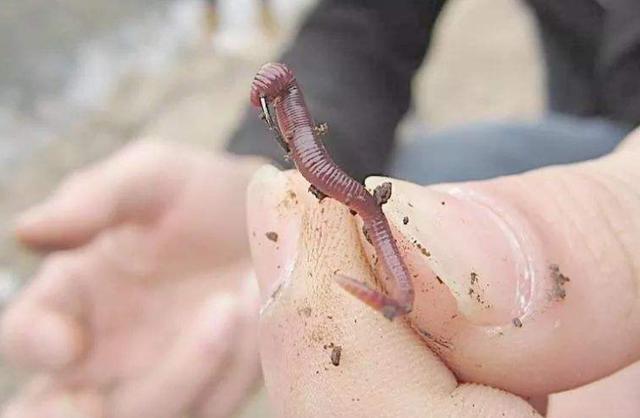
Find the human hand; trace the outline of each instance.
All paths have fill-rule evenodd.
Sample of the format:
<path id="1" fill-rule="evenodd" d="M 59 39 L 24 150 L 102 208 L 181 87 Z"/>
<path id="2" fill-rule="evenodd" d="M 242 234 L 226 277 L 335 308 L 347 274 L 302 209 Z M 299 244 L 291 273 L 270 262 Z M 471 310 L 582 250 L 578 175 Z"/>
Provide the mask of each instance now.
<path id="1" fill-rule="evenodd" d="M 4 418 L 61 417 L 120 418 L 145 416 L 175 418 L 188 411 L 195 417 L 229 417 L 260 377 L 257 349 L 257 291 L 250 268 L 245 217 L 246 184 L 260 162 L 254 159 L 209 154 L 181 146 L 139 141 L 109 159 L 71 177 L 48 201 L 24 214 L 17 222 L 16 236 L 30 248 L 57 252 L 47 255 L 40 271 L 3 317 L 1 343 L 6 358 L 39 374 L 5 409 Z"/>
<path id="2" fill-rule="evenodd" d="M 317 204 L 298 175 L 265 168 L 256 174 L 249 191 L 249 225 L 254 265 L 260 283 L 263 305 L 260 323 L 260 348 L 266 385 L 278 416 L 433 417 L 539 416 L 523 398 L 545 398 L 549 394 L 587 384 L 627 366 L 640 358 L 639 268 L 636 255 L 640 249 L 640 130 L 619 151 L 599 160 L 568 166 L 554 167 L 489 181 L 424 187 L 395 180 L 391 199 L 384 207 L 414 279 L 416 298 L 413 311 L 407 319 L 390 322 L 342 290 L 334 281 L 336 271 L 371 283 L 377 268 L 373 252 L 347 208 L 329 199 Z M 629 395 L 640 379 L 636 364 L 624 377 L 601 384 L 610 389 L 616 385 L 624 390 L 604 390 L 596 384 L 588 402 L 569 408 L 566 397 L 552 397 L 548 416 L 594 416 L 588 408 L 614 393 Z M 636 388 L 636 397 L 607 399 L 611 406 L 605 416 L 636 417 L 640 410 Z M 264 238 L 267 232 L 278 233 L 277 245 Z M 371 188 L 384 180 L 370 179 Z M 336 361 L 338 345 L 341 349 L 340 362 Z"/>

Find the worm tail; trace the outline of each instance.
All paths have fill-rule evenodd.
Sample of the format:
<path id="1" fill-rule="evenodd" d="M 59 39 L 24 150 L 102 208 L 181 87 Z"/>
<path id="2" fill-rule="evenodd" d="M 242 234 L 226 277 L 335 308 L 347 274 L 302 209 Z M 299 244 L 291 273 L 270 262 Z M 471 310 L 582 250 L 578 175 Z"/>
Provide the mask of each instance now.
<path id="1" fill-rule="evenodd" d="M 382 313 L 385 318 L 392 320 L 397 316 L 406 314 L 410 310 L 402 306 L 394 299 L 386 295 L 364 283 L 344 275 L 338 274 L 335 279 L 340 286 L 349 293 L 376 310 Z"/>

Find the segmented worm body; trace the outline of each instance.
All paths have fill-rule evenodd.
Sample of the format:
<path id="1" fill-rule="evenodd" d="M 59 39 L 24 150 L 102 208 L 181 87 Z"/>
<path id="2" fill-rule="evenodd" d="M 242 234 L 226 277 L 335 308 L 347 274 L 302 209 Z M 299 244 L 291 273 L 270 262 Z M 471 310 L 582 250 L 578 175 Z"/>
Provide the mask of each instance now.
<path id="1" fill-rule="evenodd" d="M 311 183 L 313 189 L 320 196 L 326 195 L 344 204 L 357 213 L 362 219 L 368 238 L 374 247 L 377 255 L 393 285 L 388 296 L 363 283 L 339 274 L 335 280 L 347 291 L 374 308 L 382 312 L 385 317 L 389 319 L 409 313 L 412 309 L 414 292 L 409 272 L 401 256 L 395 240 L 392 235 L 388 221 L 381 208 L 381 203 L 358 182 L 342 170 L 331 158 L 319 137 L 319 130 L 312 118 L 305 103 L 302 92 L 292 72 L 282 63 L 268 63 L 261 67 L 254 79 L 251 88 L 251 102 L 254 106 L 262 108 L 266 122 L 274 131 L 304 178 Z M 275 110 L 276 121 L 274 124 L 269 105 Z"/>

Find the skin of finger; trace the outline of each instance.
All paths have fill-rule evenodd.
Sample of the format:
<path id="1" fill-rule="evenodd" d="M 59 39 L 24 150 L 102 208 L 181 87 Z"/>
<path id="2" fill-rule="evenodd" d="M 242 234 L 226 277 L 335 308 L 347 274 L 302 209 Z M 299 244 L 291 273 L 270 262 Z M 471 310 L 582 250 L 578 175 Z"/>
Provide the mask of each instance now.
<path id="1" fill-rule="evenodd" d="M 258 350 L 258 321 L 259 299 L 255 274 L 252 273 L 244 283 L 239 302 L 237 333 L 237 343 L 232 349 L 232 358 L 227 362 L 218 379 L 214 381 L 204 390 L 198 405 L 194 409 L 196 418 L 224 418 L 232 416 L 252 394 L 261 381 L 261 368 Z"/>
<path id="2" fill-rule="evenodd" d="M 85 344 L 81 328 L 73 319 L 60 314 L 54 311 L 43 311 L 36 308 L 24 307 L 9 312 L 4 318 L 1 325 L 0 344 L 5 360 L 28 369 L 43 369 L 54 371 L 62 369 L 77 359 L 84 350 Z M 31 319 L 36 317 L 40 323 L 35 326 Z"/>
<path id="3" fill-rule="evenodd" d="M 149 220 L 159 214 L 183 181 L 189 157 L 179 147 L 163 145 L 149 140 L 135 141 L 104 161 L 76 172 L 66 178 L 56 192 L 43 203 L 27 211 L 16 222 L 16 235 L 19 240 L 33 249 L 44 250 L 71 248 L 84 243 L 102 229 L 118 221 L 119 216 L 142 216 Z M 148 187 L 151 182 L 156 187 Z M 173 169 L 165 171 L 168 166 Z M 126 200 L 121 198 L 127 196 Z"/>
<path id="4" fill-rule="evenodd" d="M 82 325 L 81 332 L 88 348 L 79 359 L 56 373 L 57 378 L 73 386 L 113 386 L 145 374 L 147 369 L 162 361 L 170 341 L 191 321 L 197 309 L 208 296 L 216 292 L 237 291 L 237 278 L 246 273 L 247 263 L 240 263 L 189 276 L 175 277 L 170 280 L 155 280 L 151 277 L 139 277 L 129 271 L 122 271 L 92 246 L 101 244 L 97 242 L 85 248 L 63 255 L 57 255 L 47 262 L 45 267 L 11 308 L 25 312 L 39 312 L 43 309 L 70 315 Z M 22 318 L 37 326 L 39 315 L 21 314 Z M 39 341 L 28 341 L 33 345 L 38 345 Z"/>
<path id="5" fill-rule="evenodd" d="M 246 185 L 251 174 L 255 170 L 254 163 L 223 159 L 202 158 L 192 163 L 191 174 L 173 200 L 166 208 L 162 216 L 150 222 L 128 223 L 111 228 L 99 237 L 100 251 L 114 266 L 128 274 L 165 279 L 177 276 L 196 275 L 215 266 L 222 266 L 234 263 L 249 257 L 245 215 Z M 220 178 L 222 174 L 232 179 L 212 186 L 211 178 Z"/>
<path id="6" fill-rule="evenodd" d="M 227 154 L 213 154 L 175 144 L 142 140 L 129 145 L 105 161 L 71 175 L 54 195 L 43 204 L 30 211 L 17 222 L 16 232 L 18 239 L 35 249 L 45 250 L 75 247 L 86 242 L 105 229 L 113 229 L 125 223 L 137 225 L 136 231 L 142 245 L 130 249 L 142 248 L 162 256 L 168 253 L 173 255 L 185 248 L 205 250 L 218 261 L 247 256 L 248 248 L 244 219 L 245 189 L 250 176 L 262 162 L 260 158 L 234 156 Z M 192 251 L 182 251 L 182 267 L 199 268 L 202 257 Z M 211 179 L 222 177 L 227 180 L 212 185 Z M 216 208 L 217 216 L 210 216 L 211 208 Z M 226 205 L 217 205 L 222 198 Z M 215 231 L 214 239 L 209 231 Z M 226 245 L 219 245 L 222 239 Z M 185 244 L 178 247 L 177 242 Z"/>
<path id="7" fill-rule="evenodd" d="M 123 384 L 130 380 L 136 380 L 161 363 L 173 341 L 184 331 L 184 326 L 191 323 L 199 308 L 214 294 L 224 292 L 237 293 L 237 283 L 233 285 L 233 280 L 246 274 L 247 263 L 243 262 L 230 266 L 215 269 L 195 275 L 174 278 L 170 280 L 149 280 L 134 276 L 119 276 L 114 272 L 108 272 L 113 265 L 105 260 L 98 260 L 94 270 L 106 274 L 96 283 L 84 283 L 87 302 L 92 305 L 85 317 L 92 345 L 86 356 L 62 377 L 75 384 L 91 384 L 106 385 Z"/>
<path id="8" fill-rule="evenodd" d="M 640 361 L 614 374 L 594 383 L 570 391 L 552 395 L 550 400 L 548 418 L 556 418 L 574 417 L 589 418 L 607 417 L 614 418 L 630 418 L 637 417 L 640 413 Z"/>
<path id="9" fill-rule="evenodd" d="M 85 325 L 81 331 L 88 339 L 90 348 L 82 358 L 54 374 L 57 384 L 86 389 L 107 387 L 116 388 L 126 385 L 130 381 L 136 381 L 148 371 L 163 363 L 168 345 L 166 341 L 174 341 L 179 330 L 192 321 L 196 308 L 205 296 L 222 290 L 230 278 L 246 275 L 247 263 L 225 270 L 218 270 L 218 279 L 212 279 L 212 273 L 174 281 L 156 283 L 152 286 L 147 282 L 135 278 L 118 276 L 115 272 L 109 273 L 109 265 L 99 264 L 95 258 L 91 264 L 75 265 L 76 256 L 57 256 L 43 271 L 44 275 L 34 280 L 20 299 L 32 312 L 36 312 L 31 306 L 45 307 L 70 314 L 79 315 Z M 41 400 L 31 397 L 22 402 L 22 409 L 38 408 Z M 81 297 L 85 308 L 73 307 L 74 303 L 68 303 L 71 293 Z M 23 315 L 33 324 L 39 324 L 39 315 Z M 205 363 L 210 364 L 211 360 L 207 355 Z M 194 392 L 197 396 L 201 392 L 195 388 Z M 179 369 L 186 373 L 187 367 Z M 30 341 L 37 345 L 40 341 Z M 83 261 L 90 260 L 80 256 Z"/>
<path id="10" fill-rule="evenodd" d="M 106 418 L 104 408 L 104 400 L 100 394 L 91 390 L 75 390 L 58 385 L 55 380 L 48 376 L 37 376 L 13 399 L 1 409 L 2 418 L 71 418 L 75 417 L 92 418 Z"/>
<path id="11" fill-rule="evenodd" d="M 246 226 L 246 189 L 251 176 L 262 163 L 261 159 L 238 157 L 220 154 L 213 156 L 199 157 L 192 165 L 193 174 L 186 182 L 179 199 L 175 199 L 170 209 L 149 237 L 148 242 L 158 243 L 155 252 L 155 257 L 160 259 L 169 257 L 181 261 L 170 271 L 177 275 L 200 270 L 214 264 L 227 264 L 249 257 L 248 232 Z M 211 179 L 221 179 L 225 181 L 218 181 L 213 184 Z"/>
<path id="12" fill-rule="evenodd" d="M 86 350 L 87 342 L 85 332 L 78 319 L 84 310 L 82 299 L 77 287 L 72 284 L 80 271 L 72 258 L 66 255 L 59 254 L 49 258 L 35 277 L 22 292 L 7 308 L 3 314 L 0 329 L 0 343 L 4 356 L 19 366 L 51 372 L 64 368 L 80 358 Z"/>
<path id="13" fill-rule="evenodd" d="M 634 361 L 640 352 L 640 337 L 636 331 L 640 325 L 637 303 L 637 268 L 627 255 L 638 251 L 640 245 L 629 231 L 640 231 L 628 214 L 640 212 L 640 204 L 629 189 L 632 173 L 623 181 L 613 179 L 617 170 L 628 165 L 617 154 L 602 160 L 569 167 L 552 168 L 492 181 L 440 187 L 438 192 L 450 188 L 465 188 L 490 200 L 493 207 L 501 207 L 524 228 L 538 259 L 538 268 L 544 276 L 538 283 L 537 293 L 521 328 L 508 323 L 503 326 L 484 327 L 472 324 L 457 312 L 455 301 L 432 272 L 429 259 L 411 237 L 400 233 L 403 213 L 387 213 L 396 230 L 401 249 L 414 276 L 417 293 L 415 308 L 411 316 L 414 325 L 425 336 L 425 340 L 462 379 L 492 385 L 527 396 L 542 395 L 582 385 L 606 375 Z M 429 191 L 419 186 L 397 181 L 393 185 L 396 193 L 410 197 L 416 207 L 420 207 L 420 195 Z M 550 265 L 558 265 L 561 273 L 571 280 L 564 285 L 566 297 L 553 298 Z M 438 240 L 450 243 L 452 251 L 469 244 L 481 252 L 487 245 L 459 241 L 456 236 L 441 236 Z M 370 248 L 362 238 L 364 248 L 369 252 L 369 260 L 374 259 Z M 420 214 L 413 214 L 410 218 L 416 223 Z"/>
<path id="14" fill-rule="evenodd" d="M 297 256 L 291 278 L 276 289 L 263 306 L 260 325 L 260 347 L 266 386 L 277 416 L 357 416 L 395 417 L 400 416 L 456 416 L 508 416 L 537 416 L 530 406 L 517 397 L 486 387 L 470 385 L 458 386 L 454 376 L 425 345 L 402 319 L 390 322 L 346 293 L 335 284 L 333 278 L 336 271 L 364 280 L 373 280 L 371 272 L 358 241 L 358 233 L 346 208 L 328 199 L 303 211 Z M 281 212 L 269 212 L 269 208 L 251 206 L 252 199 L 262 200 L 251 194 L 260 192 L 250 187 L 250 209 L 268 216 L 288 216 Z M 337 346 L 341 348 L 340 363 L 335 367 L 332 353 Z M 249 217 L 256 223 L 260 220 L 258 215 Z M 267 188 L 261 187 L 263 193 L 273 193 Z M 254 247 L 254 257 L 261 247 Z M 304 193 L 304 189 L 294 192 Z"/>
<path id="15" fill-rule="evenodd" d="M 172 418 L 182 415 L 192 408 L 202 390 L 219 375 L 228 361 L 233 347 L 238 343 L 234 334 L 238 324 L 238 302 L 233 295 L 218 294 L 205 303 L 182 334 L 178 336 L 170 349 L 160 363 L 139 378 L 122 385 L 111 394 L 109 402 L 110 414 L 116 418 L 125 418 L 145 416 L 153 416 L 159 418 Z"/>

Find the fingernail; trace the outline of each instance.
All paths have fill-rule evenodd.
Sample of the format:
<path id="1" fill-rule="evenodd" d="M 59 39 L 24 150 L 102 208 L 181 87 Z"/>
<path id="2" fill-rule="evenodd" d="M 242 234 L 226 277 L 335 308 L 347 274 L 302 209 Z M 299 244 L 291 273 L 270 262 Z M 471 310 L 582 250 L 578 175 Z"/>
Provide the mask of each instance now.
<path id="1" fill-rule="evenodd" d="M 390 221 L 413 244 L 413 251 L 419 252 L 424 263 L 447 286 L 457 302 L 458 309 L 470 322 L 482 325 L 504 325 L 523 315 L 531 298 L 534 272 L 532 259 L 536 258 L 537 249 L 529 238 L 530 234 L 523 220 L 518 218 L 514 212 L 469 188 L 458 186 L 423 187 L 410 183 L 394 181 L 391 199 L 383 208 Z M 373 186 L 384 179 L 370 179 Z"/>
<path id="2" fill-rule="evenodd" d="M 274 298 L 286 283 L 292 272 L 297 253 L 301 223 L 301 200 L 305 198 L 299 194 L 289 176 L 271 166 L 264 166 L 256 172 L 248 188 L 248 221 L 251 249 L 255 271 L 258 281 L 263 305 Z"/>

